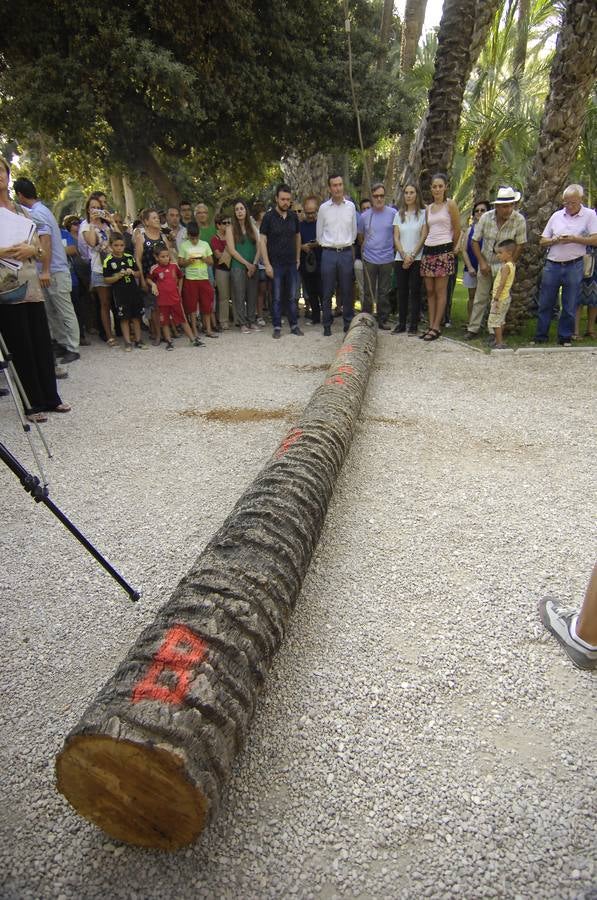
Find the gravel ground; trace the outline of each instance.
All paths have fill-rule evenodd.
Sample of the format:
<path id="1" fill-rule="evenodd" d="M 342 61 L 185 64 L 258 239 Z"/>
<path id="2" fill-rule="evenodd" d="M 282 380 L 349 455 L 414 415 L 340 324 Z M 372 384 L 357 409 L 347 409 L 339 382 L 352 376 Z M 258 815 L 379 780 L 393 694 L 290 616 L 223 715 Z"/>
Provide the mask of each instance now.
<path id="1" fill-rule="evenodd" d="M 118 845 L 75 814 L 55 789 L 53 763 L 66 734 L 278 443 L 289 422 L 258 417 L 244 423 L 207 421 L 198 414 L 212 408 L 251 407 L 297 415 L 320 382 L 341 338 L 309 329 L 304 339 L 228 334 L 199 351 L 177 343 L 176 352 L 123 353 L 97 344 L 86 350 L 60 389 L 75 410 L 44 427 L 56 457 L 48 463 L 52 497 L 144 595 L 135 606 L 46 509 L 36 506 L 4 466 L 0 474 L 3 503 L 1 612 L 5 651 L 0 661 L 2 810 L 0 828 L 0 895 L 4 898 L 437 898 L 596 898 L 597 894 L 595 756 L 597 679 L 574 668 L 537 620 L 537 600 L 547 592 L 580 602 L 593 562 L 595 545 L 594 396 L 596 353 L 487 356 L 443 339 L 431 345 L 382 332 L 362 418 L 285 642 L 272 668 L 245 750 L 239 757 L 218 818 L 195 845 L 171 855 Z M 31 455 L 9 400 L 0 401 L 0 432 L 12 451 L 31 467 Z"/>

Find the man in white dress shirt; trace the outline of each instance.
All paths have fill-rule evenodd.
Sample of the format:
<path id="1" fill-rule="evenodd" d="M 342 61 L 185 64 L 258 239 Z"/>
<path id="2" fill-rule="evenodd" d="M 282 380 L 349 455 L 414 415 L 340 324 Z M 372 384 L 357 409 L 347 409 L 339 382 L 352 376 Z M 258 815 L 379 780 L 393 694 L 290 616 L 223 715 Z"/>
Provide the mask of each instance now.
<path id="1" fill-rule="evenodd" d="M 341 303 L 345 333 L 354 315 L 353 300 L 353 290 L 354 268 L 353 247 L 357 232 L 356 208 L 352 202 L 344 197 L 344 188 L 342 176 L 334 174 L 327 179 L 331 198 L 320 206 L 317 221 L 317 243 L 322 247 L 321 268 L 324 336 L 331 336 L 332 318 L 331 296 L 336 292 L 337 296 L 337 304 Z"/>

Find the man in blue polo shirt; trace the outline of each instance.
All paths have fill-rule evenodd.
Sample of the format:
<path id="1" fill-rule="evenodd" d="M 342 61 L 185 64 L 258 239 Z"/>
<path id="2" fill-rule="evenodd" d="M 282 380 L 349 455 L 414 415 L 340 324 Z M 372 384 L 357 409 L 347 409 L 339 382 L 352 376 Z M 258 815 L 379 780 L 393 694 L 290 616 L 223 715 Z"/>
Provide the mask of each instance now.
<path id="1" fill-rule="evenodd" d="M 51 335 L 54 341 L 65 350 L 60 362 L 69 363 L 79 359 L 80 330 L 71 297 L 71 276 L 66 254 L 58 224 L 52 213 L 38 198 L 34 184 L 28 178 L 18 178 L 14 185 L 14 190 L 19 203 L 28 210 L 31 217 L 37 226 L 41 247 L 44 252 L 43 261 L 38 263 L 39 277 L 46 301 L 46 309 Z"/>
<path id="2" fill-rule="evenodd" d="M 395 255 L 393 233 L 393 224 L 396 211 L 393 207 L 385 205 L 385 189 L 383 183 L 378 182 L 372 185 L 371 194 L 372 206 L 360 215 L 358 225 L 358 229 L 363 261 L 364 297 L 363 311 L 372 313 L 374 300 L 377 296 L 376 305 L 378 324 L 382 330 L 390 330 L 388 319 L 390 312 L 389 296 L 391 288 L 394 259 Z"/>
<path id="3" fill-rule="evenodd" d="M 297 287 L 301 248 L 301 240 L 298 216 L 290 208 L 292 197 L 290 189 L 287 184 L 279 184 L 276 190 L 276 205 L 265 214 L 260 227 L 260 240 L 261 254 L 267 277 L 273 279 L 272 316 L 273 322 L 273 338 L 281 338 L 282 295 L 284 291 L 288 306 L 288 316 L 291 334 L 298 336 L 304 336 L 298 324 Z"/>

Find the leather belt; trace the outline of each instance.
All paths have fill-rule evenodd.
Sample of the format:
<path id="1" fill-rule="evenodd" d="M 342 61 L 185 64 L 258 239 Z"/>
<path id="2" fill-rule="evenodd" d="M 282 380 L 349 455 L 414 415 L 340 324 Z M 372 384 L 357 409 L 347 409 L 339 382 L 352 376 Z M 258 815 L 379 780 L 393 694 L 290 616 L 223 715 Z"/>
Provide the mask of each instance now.
<path id="1" fill-rule="evenodd" d="M 554 260 L 548 258 L 548 262 L 558 265 L 567 265 L 575 263 L 583 259 L 583 255 L 570 260 L 566 260 L 562 261 Z"/>
<path id="2" fill-rule="evenodd" d="M 341 252 L 351 249 L 353 245 L 347 245 L 345 246 L 338 247 L 330 246 L 323 246 L 322 249 L 324 250 L 328 250 L 332 251 Z"/>

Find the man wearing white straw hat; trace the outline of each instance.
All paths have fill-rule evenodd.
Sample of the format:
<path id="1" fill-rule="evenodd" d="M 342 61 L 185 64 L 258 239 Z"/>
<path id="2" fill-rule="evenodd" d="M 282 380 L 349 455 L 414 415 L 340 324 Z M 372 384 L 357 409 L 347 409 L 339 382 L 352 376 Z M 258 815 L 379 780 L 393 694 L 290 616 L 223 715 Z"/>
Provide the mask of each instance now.
<path id="1" fill-rule="evenodd" d="M 515 210 L 515 206 L 521 198 L 521 194 L 510 186 L 503 186 L 498 189 L 497 195 L 493 203 L 494 208 L 481 216 L 473 232 L 472 246 L 473 251 L 479 262 L 476 291 L 465 340 L 473 340 L 479 335 L 484 315 L 491 300 L 493 281 L 501 266 L 497 255 L 497 247 L 500 242 L 506 240 L 513 240 L 516 245 L 513 255 L 513 263 L 517 261 L 527 240 L 526 222 L 523 216 Z"/>

